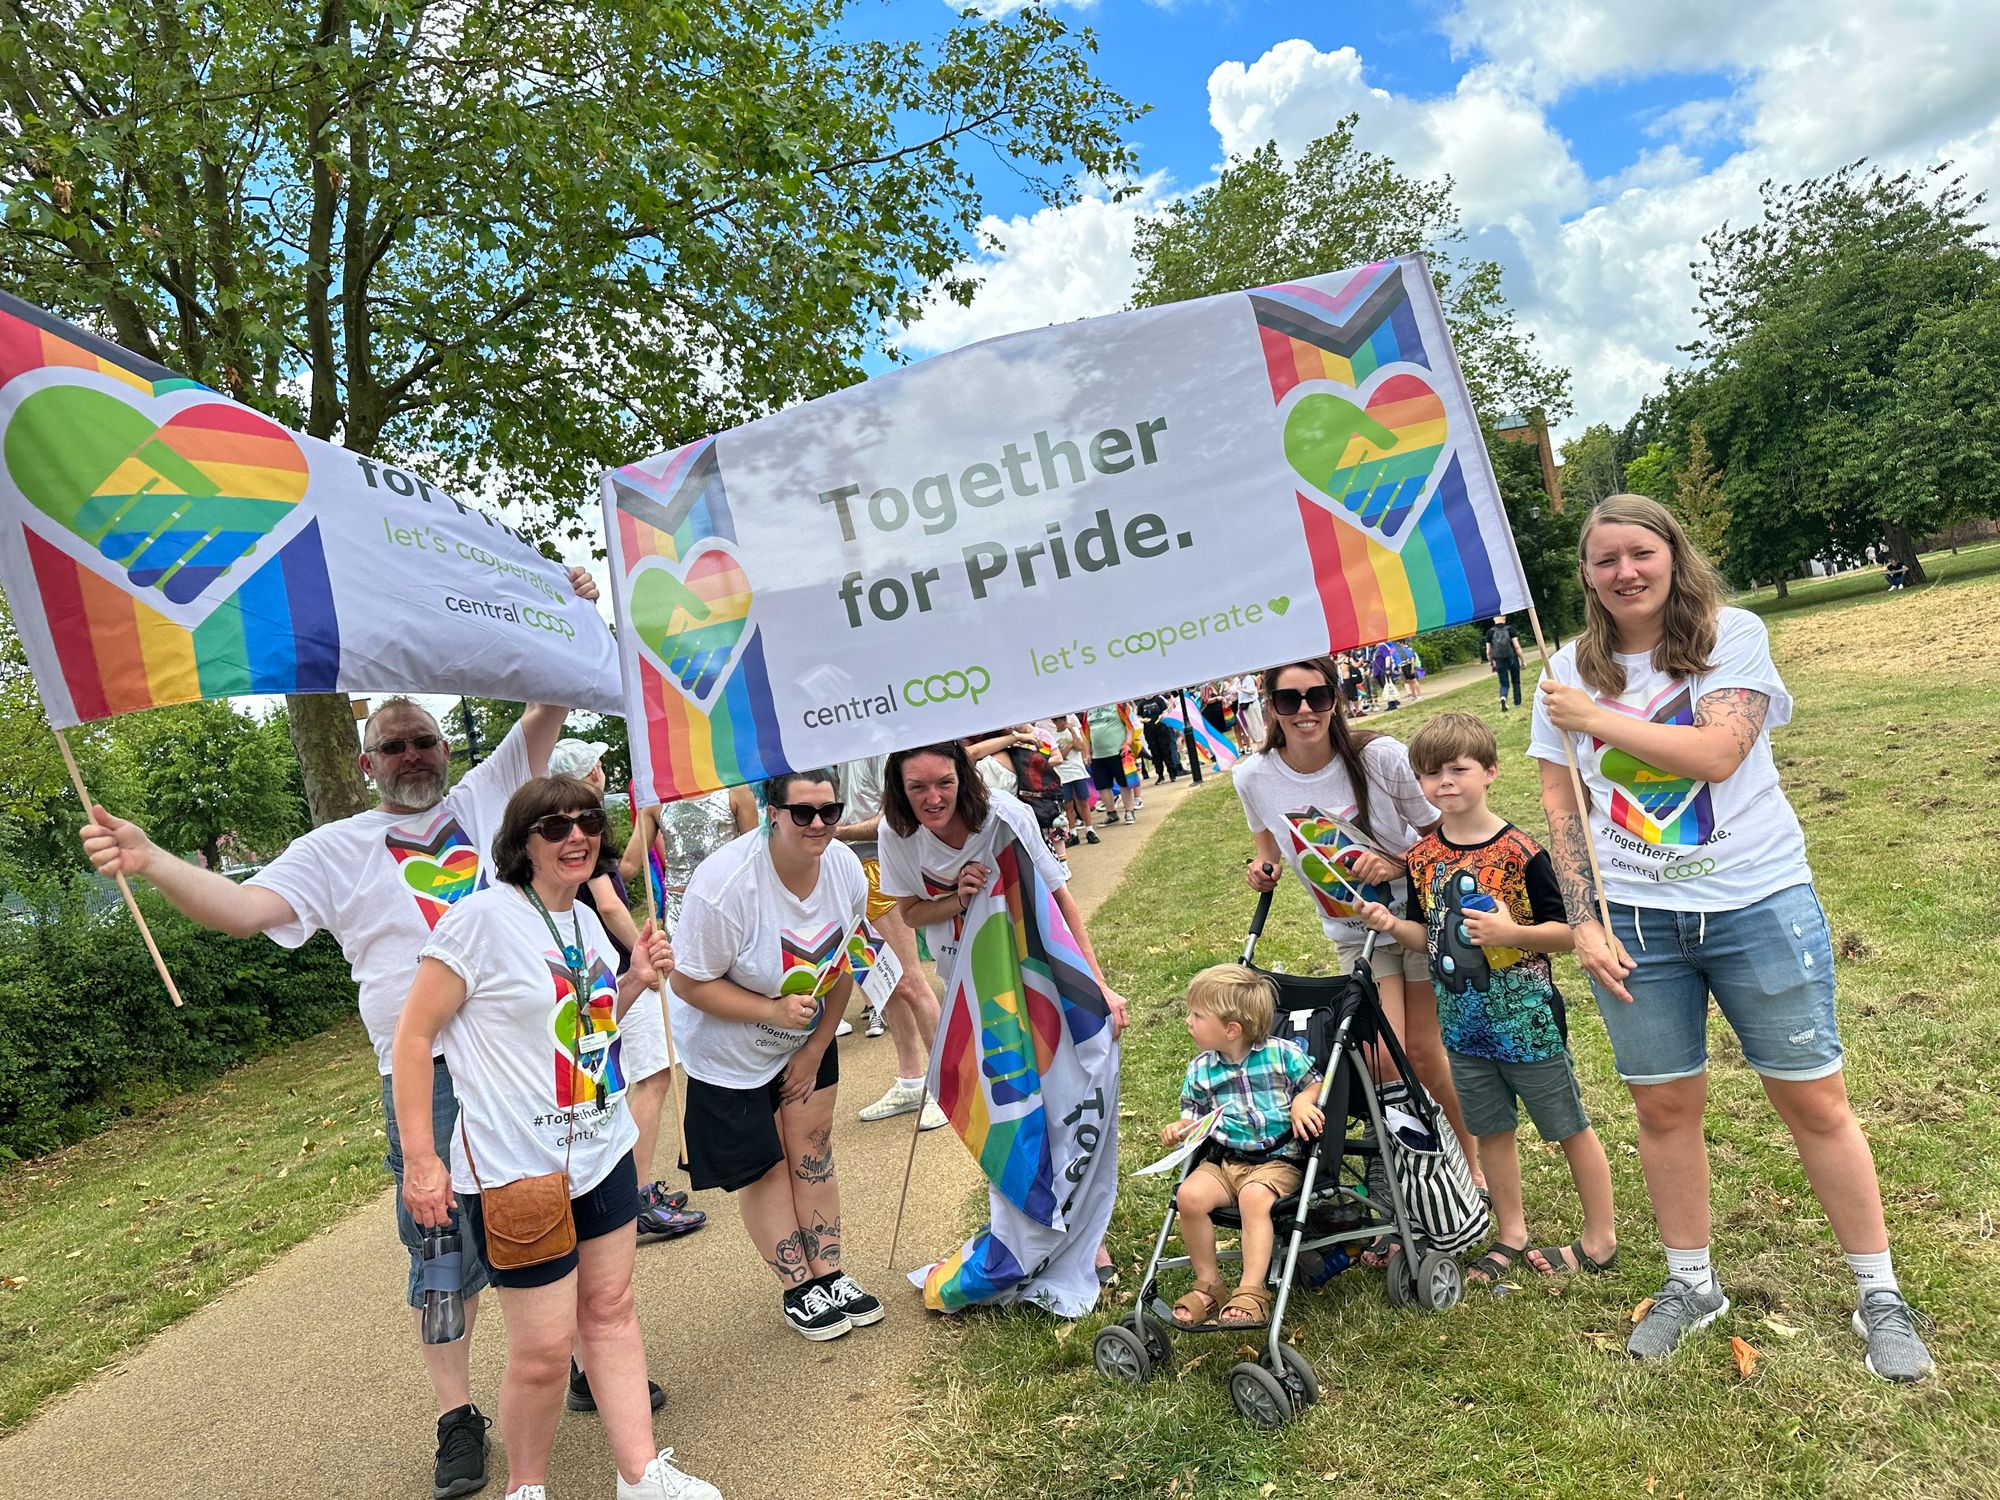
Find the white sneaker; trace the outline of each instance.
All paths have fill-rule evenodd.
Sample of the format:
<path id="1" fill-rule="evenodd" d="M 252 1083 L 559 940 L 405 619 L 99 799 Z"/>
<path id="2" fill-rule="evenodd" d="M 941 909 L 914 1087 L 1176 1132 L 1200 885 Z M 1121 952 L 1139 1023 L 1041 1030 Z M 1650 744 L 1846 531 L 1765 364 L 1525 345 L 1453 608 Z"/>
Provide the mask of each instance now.
<path id="1" fill-rule="evenodd" d="M 836 1038 L 848 1036 L 853 1032 L 853 1027 L 851 1022 L 844 1018 L 838 1024 L 835 1034 Z"/>
<path id="2" fill-rule="evenodd" d="M 1123 813 L 1123 822 L 1128 825 L 1136 823 L 1136 810 L 1128 809 Z"/>
<path id="3" fill-rule="evenodd" d="M 883 1096 L 874 1103 L 859 1110 L 858 1118 L 865 1122 L 876 1122 L 921 1109 L 926 1101 L 922 1085 L 907 1088 L 893 1082 Z"/>
<path id="4" fill-rule="evenodd" d="M 926 1099 L 923 1105 L 919 1127 L 921 1131 L 933 1130 L 949 1124 L 949 1118 L 934 1101 Z"/>
<path id="5" fill-rule="evenodd" d="M 519 1486 L 507 1492 L 506 1500 L 546 1500 L 546 1491 L 544 1486 L 537 1484 Z M 633 1494 L 644 1494 L 642 1490 L 634 1490 Z"/>
<path id="6" fill-rule="evenodd" d="M 620 1474 L 617 1486 L 617 1500 L 722 1500 L 721 1493 L 714 1485 L 679 1470 L 672 1462 L 674 1451 L 671 1447 L 662 1449 L 648 1465 L 638 1484 L 628 1483 Z"/>

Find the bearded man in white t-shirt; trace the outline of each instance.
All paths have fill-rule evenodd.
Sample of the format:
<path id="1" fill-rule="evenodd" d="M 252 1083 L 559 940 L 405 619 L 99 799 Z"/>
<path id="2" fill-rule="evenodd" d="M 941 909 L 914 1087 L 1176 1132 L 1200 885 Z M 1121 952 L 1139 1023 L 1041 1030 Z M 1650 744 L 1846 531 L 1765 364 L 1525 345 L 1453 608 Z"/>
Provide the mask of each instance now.
<path id="1" fill-rule="evenodd" d="M 533 704 L 489 757 L 447 792 L 450 744 L 433 715 L 405 697 L 383 702 L 365 724 L 358 764 L 380 794 L 378 807 L 313 829 L 243 885 L 181 860 L 153 843 L 141 828 L 96 806 L 82 832 L 84 849 L 101 874 L 145 875 L 177 909 L 203 926 L 237 937 L 262 933 L 285 947 L 299 947 L 321 928 L 334 934 L 353 968 L 361 1014 L 377 1053 L 388 1147 L 385 1163 L 395 1177 L 399 1237 L 411 1253 L 407 1294 L 418 1334 L 424 1290 L 420 1231 L 401 1202 L 402 1159 L 390 1086 L 390 1044 L 422 950 L 438 921 L 460 897 L 488 883 L 491 841 L 509 796 L 530 778 L 542 775 L 569 710 L 557 705 Z M 468 1363 L 478 1295 L 488 1279 L 473 1236 L 460 1234 L 467 1337 L 446 1345 L 419 1345 L 440 1409 L 433 1493 L 439 1499 L 472 1493 L 486 1484 L 487 1419 L 471 1401 Z M 440 1155 L 449 1160 L 459 1106 L 441 1053 L 434 1060 L 433 1124 Z M 584 570 L 572 569 L 570 580 L 580 597 L 595 600 L 598 591 Z"/>

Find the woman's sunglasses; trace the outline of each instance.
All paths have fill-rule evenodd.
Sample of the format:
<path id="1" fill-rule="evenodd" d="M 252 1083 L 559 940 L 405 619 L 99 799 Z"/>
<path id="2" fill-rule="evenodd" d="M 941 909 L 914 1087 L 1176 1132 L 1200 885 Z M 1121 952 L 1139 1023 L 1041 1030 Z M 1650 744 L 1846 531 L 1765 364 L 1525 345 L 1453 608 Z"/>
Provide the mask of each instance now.
<path id="1" fill-rule="evenodd" d="M 1332 687 L 1322 684 L 1303 690 L 1283 688 L 1274 690 L 1269 697 L 1273 707 L 1279 715 L 1290 716 L 1299 713 L 1302 706 L 1316 713 L 1326 713 L 1334 707 L 1335 695 Z"/>
<path id="2" fill-rule="evenodd" d="M 817 819 L 830 827 L 837 826 L 844 811 L 844 802 L 834 801 L 822 804 L 770 804 L 772 809 L 787 812 L 796 826 L 809 827 Z"/>
<path id="3" fill-rule="evenodd" d="M 606 816 L 601 809 L 588 809 L 575 814 L 549 814 L 531 825 L 534 832 L 550 843 L 560 843 L 568 838 L 573 827 L 579 830 L 587 837 L 599 837 L 605 832 Z"/>

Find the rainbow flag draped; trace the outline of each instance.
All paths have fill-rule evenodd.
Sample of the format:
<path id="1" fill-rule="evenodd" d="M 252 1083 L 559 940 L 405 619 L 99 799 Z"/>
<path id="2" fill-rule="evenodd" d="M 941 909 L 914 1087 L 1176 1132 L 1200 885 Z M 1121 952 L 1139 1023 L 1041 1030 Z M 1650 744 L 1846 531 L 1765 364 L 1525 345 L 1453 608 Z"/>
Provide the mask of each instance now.
<path id="1" fill-rule="evenodd" d="M 602 491 L 618 627 L 626 646 L 625 698 L 635 789 L 639 804 L 678 800 L 698 792 L 758 781 L 786 768 L 761 632 L 750 618 L 753 591 L 735 549 L 736 529 L 711 438 L 604 475 Z"/>
<path id="2" fill-rule="evenodd" d="M 1219 733 L 1198 710 L 1193 719 L 1194 738 L 1198 747 L 1214 761 L 1218 770 L 1226 771 L 1233 767 L 1241 755 L 1226 735 Z M 1179 736 L 1189 723 L 1182 715 L 1177 698 L 1169 700 L 1168 711 L 1161 717 L 1161 723 Z"/>
<path id="3" fill-rule="evenodd" d="M 945 1259 L 910 1274 L 930 1309 L 945 1312 L 980 1303 L 1033 1302 L 1068 1317 L 1094 1307 L 1098 1288 L 1093 1261 L 1116 1195 L 1118 1054 L 1102 992 L 1029 853 L 1009 834 L 994 856 L 994 882 L 971 904 L 932 1059 L 928 1087 L 990 1182 L 990 1223 Z"/>

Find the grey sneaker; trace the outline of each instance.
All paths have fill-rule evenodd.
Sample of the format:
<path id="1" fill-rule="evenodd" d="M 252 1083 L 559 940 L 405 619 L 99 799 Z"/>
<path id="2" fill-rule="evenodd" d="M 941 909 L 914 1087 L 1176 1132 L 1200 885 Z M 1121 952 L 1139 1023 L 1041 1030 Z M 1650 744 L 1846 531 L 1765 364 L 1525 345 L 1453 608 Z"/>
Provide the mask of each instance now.
<path id="1" fill-rule="evenodd" d="M 1879 1290 L 1868 1293 L 1850 1321 L 1855 1333 L 1868 1343 L 1864 1362 L 1869 1372 L 1885 1380 L 1907 1383 L 1922 1380 L 1934 1370 L 1934 1363 L 1918 1331 L 1918 1315 L 1897 1290 Z"/>
<path id="2" fill-rule="evenodd" d="M 1658 1359 L 1672 1353 L 1686 1335 L 1707 1326 L 1728 1310 L 1730 1303 L 1712 1276 L 1706 1290 L 1699 1290 L 1671 1277 L 1654 1297 L 1654 1304 L 1628 1340 L 1628 1354 L 1637 1359 Z"/>

